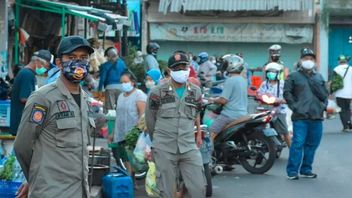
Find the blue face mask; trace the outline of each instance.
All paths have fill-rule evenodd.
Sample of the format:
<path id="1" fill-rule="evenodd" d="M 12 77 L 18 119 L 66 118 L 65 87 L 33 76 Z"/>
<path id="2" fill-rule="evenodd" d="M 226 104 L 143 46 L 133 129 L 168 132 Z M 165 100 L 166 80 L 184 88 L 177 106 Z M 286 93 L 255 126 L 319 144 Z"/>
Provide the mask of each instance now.
<path id="1" fill-rule="evenodd" d="M 133 87 L 131 82 L 127 83 L 122 83 L 122 91 L 126 93 L 130 92 L 135 88 Z"/>
<path id="2" fill-rule="evenodd" d="M 267 72 L 266 77 L 267 75 L 268 80 L 275 81 L 273 80 L 277 80 L 277 73 L 275 72 Z"/>

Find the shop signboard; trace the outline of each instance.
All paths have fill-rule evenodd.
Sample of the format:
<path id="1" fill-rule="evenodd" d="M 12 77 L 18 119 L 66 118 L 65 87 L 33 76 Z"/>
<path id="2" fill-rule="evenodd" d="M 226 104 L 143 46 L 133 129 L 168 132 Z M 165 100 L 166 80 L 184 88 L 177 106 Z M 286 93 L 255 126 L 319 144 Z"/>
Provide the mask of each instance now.
<path id="1" fill-rule="evenodd" d="M 305 43 L 312 43 L 313 37 L 313 25 L 301 25 L 279 24 L 216 24 L 212 23 L 208 24 L 199 24 L 192 23 L 188 24 L 160 23 L 150 23 L 150 40 L 177 41 L 211 42 L 258 42 L 262 43 L 275 42 L 294 44 Z"/>

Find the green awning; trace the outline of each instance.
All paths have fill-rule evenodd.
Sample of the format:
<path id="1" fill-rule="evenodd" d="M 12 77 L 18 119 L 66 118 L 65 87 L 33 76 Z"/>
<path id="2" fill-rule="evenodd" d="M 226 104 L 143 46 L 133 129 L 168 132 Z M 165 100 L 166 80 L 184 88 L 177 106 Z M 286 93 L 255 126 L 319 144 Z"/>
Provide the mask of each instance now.
<path id="1" fill-rule="evenodd" d="M 100 17 L 90 14 L 88 14 L 88 11 L 102 12 L 107 13 L 111 13 L 111 11 L 98 9 L 92 7 L 84 6 L 79 6 L 66 3 L 56 2 L 45 0 L 17 0 L 16 3 L 17 4 L 22 7 L 27 8 L 54 13 L 65 15 L 66 14 L 72 15 L 90 20 L 95 22 L 100 21 L 105 21 L 105 18 Z"/>
<path id="2" fill-rule="evenodd" d="M 106 22 L 106 18 L 92 14 L 90 13 L 102 13 L 111 15 L 115 16 L 115 22 L 119 21 L 118 17 L 119 18 L 127 18 L 122 16 L 114 14 L 108 10 L 104 10 L 86 6 L 82 6 L 61 2 L 57 2 L 46 0 L 16 0 L 16 12 L 15 21 L 16 29 L 18 30 L 20 25 L 19 24 L 19 7 L 30 9 L 59 14 L 62 16 L 61 25 L 61 35 L 65 35 L 65 19 L 66 15 L 71 15 L 83 18 L 93 22 Z M 18 64 L 18 54 L 19 38 L 19 34 L 17 30 L 15 38 L 15 63 Z"/>

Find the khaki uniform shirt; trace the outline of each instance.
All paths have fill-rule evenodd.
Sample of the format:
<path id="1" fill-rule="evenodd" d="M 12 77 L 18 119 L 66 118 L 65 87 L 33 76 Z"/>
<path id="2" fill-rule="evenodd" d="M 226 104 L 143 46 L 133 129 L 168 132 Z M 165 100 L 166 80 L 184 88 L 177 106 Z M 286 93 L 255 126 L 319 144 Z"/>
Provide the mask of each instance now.
<path id="1" fill-rule="evenodd" d="M 147 127 L 153 139 L 153 143 L 152 147 L 175 154 L 179 152 L 184 153 L 197 148 L 195 141 L 194 128 L 196 119 L 200 112 L 201 106 L 201 92 L 200 88 L 192 84 L 188 84 L 181 99 L 176 95 L 175 89 L 169 81 L 152 89 L 148 98 L 145 116 Z"/>
<path id="2" fill-rule="evenodd" d="M 81 88 L 81 103 L 80 108 L 60 78 L 57 82 L 43 87 L 31 95 L 26 104 L 15 141 L 14 148 L 17 158 L 23 170 L 25 176 L 29 184 L 29 197 L 56 197 L 60 198 L 77 197 L 89 197 L 88 186 L 88 153 L 87 146 L 89 143 L 89 135 L 95 124 L 87 102 L 87 96 Z"/>

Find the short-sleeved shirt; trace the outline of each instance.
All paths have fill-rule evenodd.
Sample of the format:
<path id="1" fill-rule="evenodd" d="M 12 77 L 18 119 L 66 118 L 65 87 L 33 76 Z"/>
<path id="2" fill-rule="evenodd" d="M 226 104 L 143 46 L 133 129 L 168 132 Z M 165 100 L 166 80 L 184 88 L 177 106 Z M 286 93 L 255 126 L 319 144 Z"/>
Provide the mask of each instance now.
<path id="1" fill-rule="evenodd" d="M 14 82 L 12 90 L 11 101 L 10 123 L 10 133 L 16 136 L 17 132 L 17 131 L 25 104 L 21 102 L 21 99 L 28 99 L 31 94 L 35 89 L 36 81 L 36 79 L 34 71 L 28 68 L 23 68 L 18 74 L 15 79 Z"/>
<path id="2" fill-rule="evenodd" d="M 225 80 L 222 95 L 220 96 L 228 101 L 224 106 L 222 111 L 221 114 L 226 116 L 232 119 L 237 119 L 248 114 L 247 110 L 248 102 L 247 83 L 246 79 L 241 76 L 233 76 Z"/>
<path id="3" fill-rule="evenodd" d="M 138 123 L 139 117 L 137 106 L 137 102 L 146 102 L 147 98 L 146 94 L 142 91 L 138 89 L 135 90 L 135 91 L 128 96 L 123 95 L 125 94 L 120 94 L 118 98 L 116 111 L 115 132 L 114 138 L 114 142 L 120 142 L 124 140 L 126 135 L 128 131 L 134 127 Z"/>

